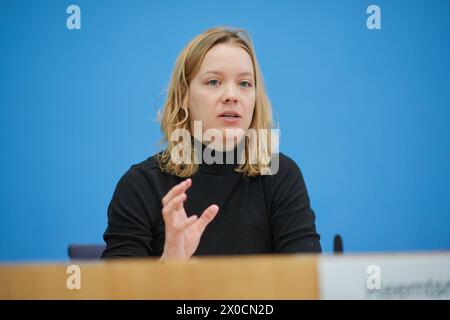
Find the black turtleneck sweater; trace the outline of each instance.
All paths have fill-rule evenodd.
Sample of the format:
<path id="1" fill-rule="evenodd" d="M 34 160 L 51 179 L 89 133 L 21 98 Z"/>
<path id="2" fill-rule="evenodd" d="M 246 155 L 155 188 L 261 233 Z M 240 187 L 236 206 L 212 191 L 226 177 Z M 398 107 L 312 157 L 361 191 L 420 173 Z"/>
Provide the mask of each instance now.
<path id="1" fill-rule="evenodd" d="M 242 174 L 234 171 L 237 165 L 231 164 L 200 164 L 198 172 L 191 177 L 193 185 L 186 191 L 187 199 L 184 204 L 187 215 L 200 214 L 211 204 L 219 205 L 219 212 L 213 221 L 208 225 L 203 234 L 198 248 L 194 255 L 220 255 L 311 252 L 321 252 L 320 237 L 315 228 L 315 215 L 310 206 L 310 201 L 301 171 L 291 158 L 279 153 L 279 169 L 276 174 L 253 177 L 246 177 Z M 164 223 L 162 216 L 162 199 L 169 190 L 184 179 L 161 171 L 157 159 L 157 154 L 140 163 L 132 166 L 121 178 L 117 185 L 108 209 L 108 226 L 104 234 L 104 239 L 107 245 L 102 258 L 128 257 L 162 256 L 165 238 Z"/>

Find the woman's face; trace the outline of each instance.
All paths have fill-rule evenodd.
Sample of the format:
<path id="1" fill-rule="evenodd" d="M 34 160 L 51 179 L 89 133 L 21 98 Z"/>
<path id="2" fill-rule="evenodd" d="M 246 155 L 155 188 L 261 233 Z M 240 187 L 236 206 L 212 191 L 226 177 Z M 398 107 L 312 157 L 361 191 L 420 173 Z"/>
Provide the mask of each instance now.
<path id="1" fill-rule="evenodd" d="M 235 146 L 233 135 L 227 135 L 227 129 L 242 129 L 229 131 L 245 133 L 249 127 L 251 122 L 255 105 L 255 83 L 252 59 L 245 50 L 235 45 L 225 44 L 218 44 L 211 48 L 206 54 L 199 70 L 189 84 L 189 103 L 188 107 L 191 127 L 194 130 L 194 121 L 202 121 L 202 138 L 197 136 L 197 132 L 192 132 L 198 140 L 204 141 L 203 134 L 207 129 L 219 129 L 224 141 L 215 141 L 214 147 L 230 149 Z M 237 137 L 238 142 L 243 138 L 242 134 Z"/>

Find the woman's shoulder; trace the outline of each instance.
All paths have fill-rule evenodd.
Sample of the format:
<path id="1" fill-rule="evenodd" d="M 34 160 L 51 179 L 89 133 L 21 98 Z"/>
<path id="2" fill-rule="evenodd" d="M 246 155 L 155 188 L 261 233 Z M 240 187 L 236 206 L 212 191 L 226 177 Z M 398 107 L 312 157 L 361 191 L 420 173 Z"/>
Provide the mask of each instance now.
<path id="1" fill-rule="evenodd" d="M 154 154 L 146 159 L 138 163 L 131 165 L 130 169 L 137 170 L 144 170 L 150 173 L 154 171 L 161 171 L 159 163 L 159 158 L 162 154 L 162 151 L 158 153 Z"/>
<path id="2" fill-rule="evenodd" d="M 272 156 L 272 164 L 271 162 L 272 170 L 272 174 L 264 175 L 262 177 L 272 188 L 276 189 L 282 186 L 291 185 L 298 183 L 304 184 L 304 180 L 302 172 L 299 165 L 297 163 L 293 158 L 281 152 Z M 275 160 L 273 157 L 276 157 Z"/>
<path id="3" fill-rule="evenodd" d="M 156 179 L 160 179 L 160 177 L 163 173 L 160 167 L 159 162 L 159 157 L 162 153 L 157 153 L 140 162 L 132 164 L 122 175 L 118 183 L 127 184 L 133 184 L 146 181 L 148 183 L 152 180 Z"/>
<path id="4" fill-rule="evenodd" d="M 281 152 L 272 155 L 271 168 L 271 172 L 270 176 L 276 179 L 283 179 L 295 172 L 300 171 L 299 167 L 295 160 L 289 156 Z"/>
<path id="5" fill-rule="evenodd" d="M 282 166 L 285 170 L 287 168 L 298 167 L 298 166 L 295 160 L 289 156 L 281 152 L 279 153 L 280 165 L 280 169 Z"/>
<path id="6" fill-rule="evenodd" d="M 284 199 L 288 198 L 292 196 L 292 192 L 301 192 L 301 190 L 306 191 L 306 187 L 303 175 L 300 167 L 294 159 L 289 156 L 285 154 L 280 152 L 277 156 L 278 156 L 278 171 L 274 174 L 263 177 L 268 187 L 269 192 L 275 197 L 279 199 Z"/>

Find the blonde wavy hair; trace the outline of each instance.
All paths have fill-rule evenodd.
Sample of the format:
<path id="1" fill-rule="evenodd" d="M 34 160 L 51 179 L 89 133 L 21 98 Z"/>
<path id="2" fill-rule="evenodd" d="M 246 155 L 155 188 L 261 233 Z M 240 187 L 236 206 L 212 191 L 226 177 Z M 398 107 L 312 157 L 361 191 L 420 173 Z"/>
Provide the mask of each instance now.
<path id="1" fill-rule="evenodd" d="M 161 143 L 167 146 L 164 151 L 157 156 L 160 168 L 164 172 L 181 177 L 190 177 L 198 171 L 198 164 L 194 163 L 194 154 L 193 141 L 191 141 L 189 152 L 192 160 L 188 163 L 178 164 L 174 163 L 171 158 L 172 151 L 177 143 L 171 140 L 172 135 L 176 129 L 186 129 L 193 134 L 189 119 L 188 105 L 189 97 L 189 84 L 198 71 L 207 52 L 217 44 L 227 44 L 239 46 L 245 50 L 252 59 L 255 77 L 255 91 L 256 97 L 252 120 L 249 129 L 265 129 L 270 137 L 270 129 L 274 128 L 272 120 L 272 108 L 264 87 L 263 79 L 250 37 L 245 30 L 226 27 L 217 27 L 205 31 L 194 38 L 181 52 L 176 60 L 162 113 L 159 117 L 163 137 Z M 235 171 L 241 172 L 246 176 L 258 176 L 268 164 L 260 159 L 270 159 L 271 152 L 270 139 L 261 139 L 257 134 L 257 149 L 265 154 L 256 161 L 250 161 L 250 154 L 248 136 L 243 137 L 246 139 L 242 155 L 243 159 Z"/>

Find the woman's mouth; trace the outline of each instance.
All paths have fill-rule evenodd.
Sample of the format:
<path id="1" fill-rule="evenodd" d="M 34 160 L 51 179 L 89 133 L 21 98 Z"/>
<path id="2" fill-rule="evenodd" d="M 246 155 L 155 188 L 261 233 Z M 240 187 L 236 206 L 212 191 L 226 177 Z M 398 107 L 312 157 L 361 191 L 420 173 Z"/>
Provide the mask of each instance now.
<path id="1" fill-rule="evenodd" d="M 241 118 L 239 115 L 235 114 L 223 114 L 219 116 L 225 124 L 227 124 L 231 125 L 236 124 L 240 122 Z"/>

